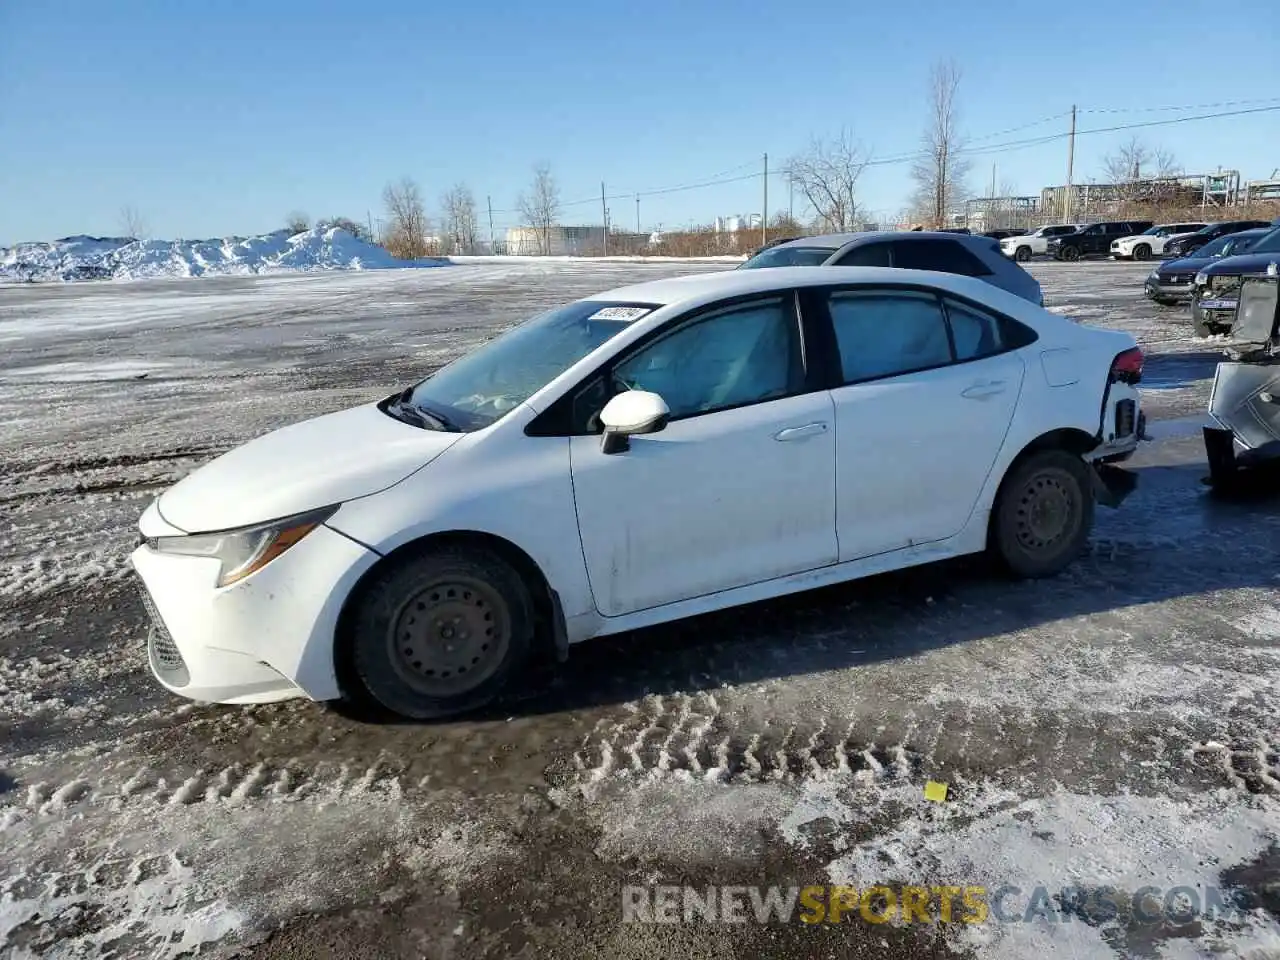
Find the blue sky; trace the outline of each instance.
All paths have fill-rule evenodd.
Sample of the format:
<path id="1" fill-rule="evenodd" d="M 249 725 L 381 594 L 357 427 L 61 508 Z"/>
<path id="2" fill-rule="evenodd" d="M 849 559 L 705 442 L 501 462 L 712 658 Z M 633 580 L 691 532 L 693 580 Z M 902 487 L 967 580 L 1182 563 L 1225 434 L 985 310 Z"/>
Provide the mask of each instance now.
<path id="1" fill-rule="evenodd" d="M 1080 130 L 1267 104 L 1175 111 L 1150 108 L 1280 98 L 1274 27 L 1258 27 L 1252 42 L 1243 24 L 1274 24 L 1275 5 L 1254 1 L 1158 3 L 1048 3 L 818 0 L 752 4 L 687 0 L 448 3 L 395 0 L 360 4 L 322 0 L 45 2 L 0 4 L 0 242 L 119 232 L 121 207 L 135 205 L 154 236 L 194 238 L 275 229 L 289 211 L 378 217 L 382 185 L 405 174 L 417 179 L 431 203 L 454 182 L 466 181 L 483 204 L 491 195 L 499 228 L 514 221 L 514 202 L 537 160 L 550 163 L 567 202 L 596 197 L 605 180 L 615 223 L 635 225 L 634 192 L 751 172 L 766 151 L 774 168 L 811 138 L 847 130 L 878 157 L 915 150 L 924 124 L 929 65 L 941 56 L 961 63 L 963 128 L 984 146 L 1066 130 L 1066 117 L 1025 127 L 1080 105 L 1079 121 Z M 1280 111 L 1135 130 L 1150 145 L 1168 148 L 1189 172 L 1234 166 L 1247 178 L 1268 177 L 1280 162 Z M 641 199 L 642 225 L 672 227 L 761 208 L 759 178 Z M 986 190 L 994 160 L 998 179 L 1028 194 L 1065 179 L 1066 143 L 1058 142 L 975 157 L 973 185 Z M 876 212 L 896 212 L 911 192 L 908 163 L 868 169 L 861 182 L 864 205 Z M 1101 157 L 1132 133 L 1081 135 L 1076 146 L 1076 180 L 1101 177 Z M 1227 18 L 1235 25 L 1230 57 L 1194 38 Z M 600 222 L 599 200 L 565 208 L 565 222 Z M 770 183 L 770 209 L 786 208 L 786 181 Z"/>

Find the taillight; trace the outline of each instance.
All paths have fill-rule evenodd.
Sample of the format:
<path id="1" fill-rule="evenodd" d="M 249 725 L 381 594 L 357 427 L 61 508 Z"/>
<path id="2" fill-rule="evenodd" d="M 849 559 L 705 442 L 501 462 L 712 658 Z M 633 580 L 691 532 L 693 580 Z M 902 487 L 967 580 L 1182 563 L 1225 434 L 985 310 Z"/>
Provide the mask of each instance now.
<path id="1" fill-rule="evenodd" d="M 1110 381 L 1136 384 L 1141 381 L 1144 362 L 1144 356 L 1142 351 L 1138 346 L 1122 352 L 1115 357 L 1110 368 Z"/>

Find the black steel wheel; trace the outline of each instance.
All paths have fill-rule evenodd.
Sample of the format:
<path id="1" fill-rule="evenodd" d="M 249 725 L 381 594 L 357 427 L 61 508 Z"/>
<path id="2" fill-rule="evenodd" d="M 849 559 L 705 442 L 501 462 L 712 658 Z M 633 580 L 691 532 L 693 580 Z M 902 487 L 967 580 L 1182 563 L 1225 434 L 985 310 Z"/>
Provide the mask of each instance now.
<path id="1" fill-rule="evenodd" d="M 529 588 L 510 564 L 482 549 L 451 547 L 421 553 L 390 564 L 358 593 L 346 621 L 354 675 L 370 697 L 391 712 L 415 719 L 428 719 L 468 712 L 493 700 L 527 659 L 534 637 L 534 613 Z"/>
<path id="2" fill-rule="evenodd" d="M 993 511 L 991 546 L 1012 574 L 1025 578 L 1055 576 L 1084 552 L 1094 522 L 1094 496 L 1088 472 L 1091 468 L 1079 456 L 1060 449 L 1048 449 L 1032 453 L 1015 466 L 1002 485 Z"/>

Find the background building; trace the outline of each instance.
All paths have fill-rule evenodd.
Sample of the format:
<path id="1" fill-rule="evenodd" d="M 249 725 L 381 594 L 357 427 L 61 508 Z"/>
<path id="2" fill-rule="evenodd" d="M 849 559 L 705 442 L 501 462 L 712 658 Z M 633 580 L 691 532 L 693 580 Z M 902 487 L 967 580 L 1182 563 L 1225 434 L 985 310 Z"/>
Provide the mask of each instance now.
<path id="1" fill-rule="evenodd" d="M 545 250 L 541 233 L 537 228 L 525 226 L 507 228 L 505 253 L 512 255 L 598 255 L 604 250 L 605 229 L 601 226 L 579 226 L 555 225 L 546 229 Z"/>

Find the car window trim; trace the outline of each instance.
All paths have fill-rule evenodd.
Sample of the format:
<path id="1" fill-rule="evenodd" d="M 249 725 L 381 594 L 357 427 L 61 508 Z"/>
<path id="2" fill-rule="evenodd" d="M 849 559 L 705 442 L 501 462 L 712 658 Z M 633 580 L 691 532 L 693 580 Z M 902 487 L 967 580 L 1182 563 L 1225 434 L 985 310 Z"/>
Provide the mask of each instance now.
<path id="1" fill-rule="evenodd" d="M 831 359 L 825 366 L 827 389 L 832 390 L 878 382 L 900 377 L 983 361 L 1022 349 L 1039 340 L 1039 332 L 1005 313 L 967 296 L 939 288 L 909 283 L 878 282 L 863 284 L 828 284 L 806 287 L 801 291 L 803 299 L 808 301 L 807 310 L 824 329 L 815 334 L 815 343 L 825 343 L 824 354 Z M 836 292 L 897 293 L 912 293 L 929 295 L 937 301 L 945 323 L 951 357 L 949 362 L 845 382 L 840 358 L 834 321 L 826 304 L 831 294 Z M 1026 341 L 1014 346 L 1003 346 L 999 351 L 963 360 L 957 359 L 953 328 L 946 302 L 948 298 L 994 319 L 1000 326 L 1013 328 L 1024 335 L 1018 339 Z"/>
<path id="2" fill-rule="evenodd" d="M 565 437 L 598 435 L 601 431 L 597 422 L 582 432 L 572 421 L 573 412 L 579 398 L 601 378 L 611 376 L 614 368 L 637 354 L 658 340 L 684 327 L 708 318 L 712 314 L 759 301 L 779 300 L 790 317 L 792 334 L 798 347 L 802 370 L 801 389 L 783 395 L 670 418 L 668 422 L 673 423 L 823 391 L 827 389 L 825 377 L 816 376 L 808 361 L 816 355 L 812 349 L 812 325 L 806 323 L 797 287 L 783 287 L 776 289 L 732 296 L 694 307 L 663 322 L 661 326 L 649 331 L 589 372 L 565 391 L 524 428 L 525 436 Z"/>

